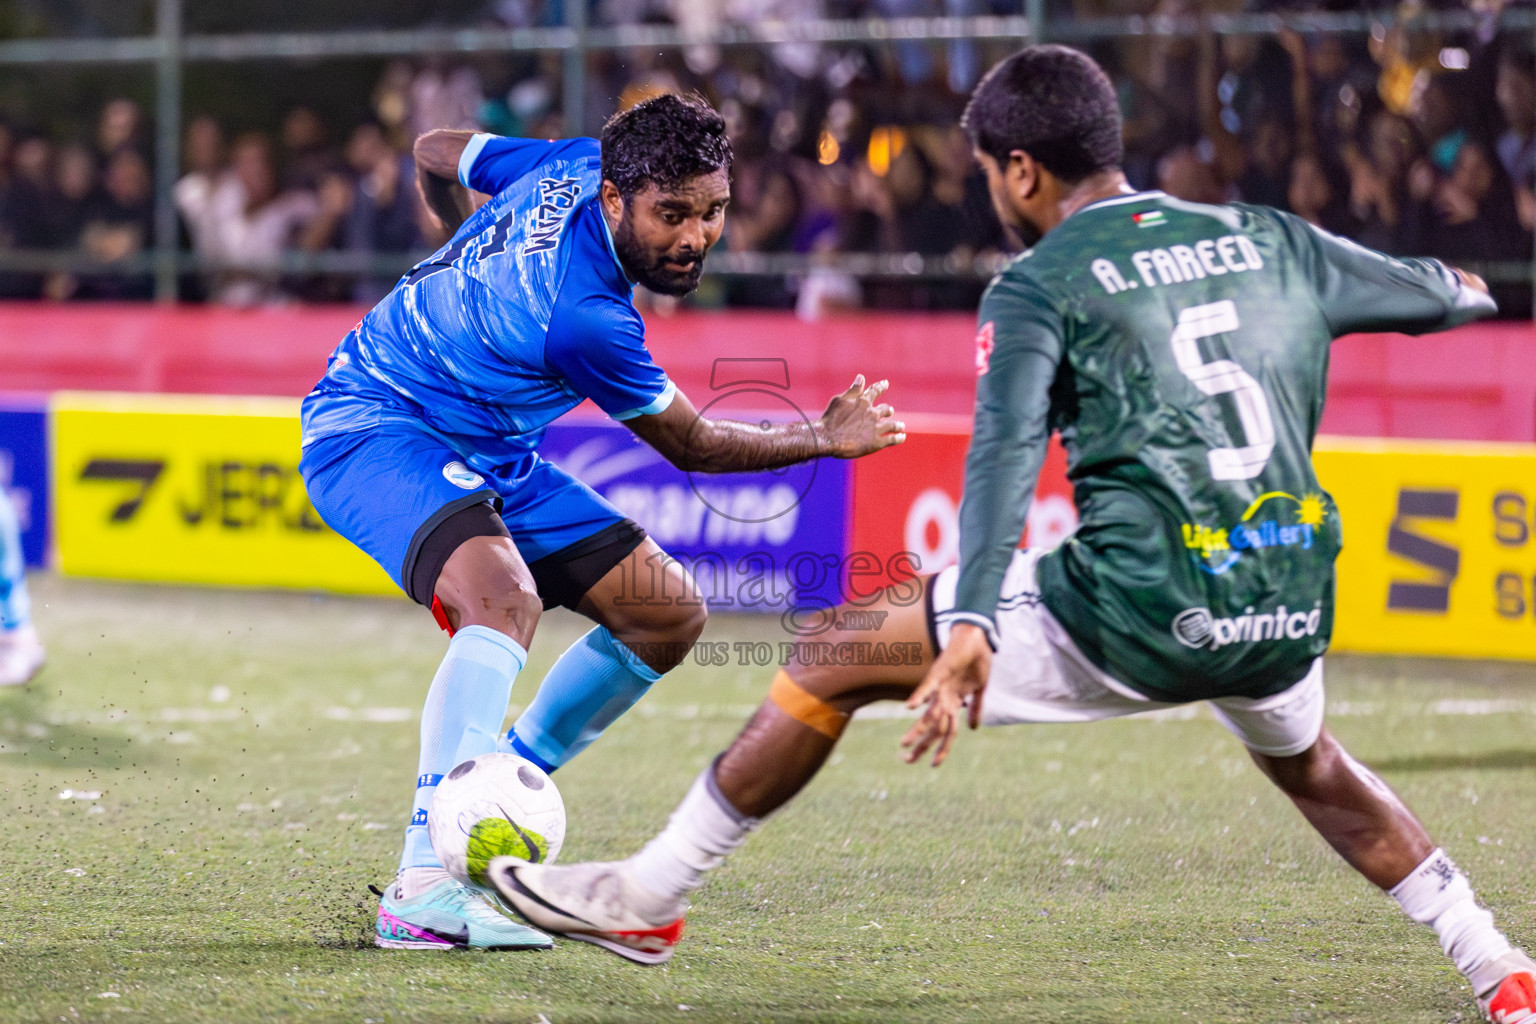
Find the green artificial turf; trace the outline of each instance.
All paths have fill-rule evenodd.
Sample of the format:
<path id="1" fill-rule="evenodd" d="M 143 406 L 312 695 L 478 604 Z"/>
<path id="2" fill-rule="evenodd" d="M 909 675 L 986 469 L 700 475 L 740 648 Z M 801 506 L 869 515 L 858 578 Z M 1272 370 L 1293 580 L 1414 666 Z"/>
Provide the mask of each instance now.
<path id="1" fill-rule="evenodd" d="M 403 602 L 144 587 L 37 578 L 33 597 L 52 660 L 33 686 L 0 694 L 0 1020 L 9 1021 L 623 1021 L 1284 1021 L 1437 1022 L 1476 1020 L 1474 1003 L 1433 939 L 1336 859 L 1207 712 L 1079 726 L 1031 726 L 963 735 L 943 770 L 899 763 L 900 720 L 856 721 L 827 770 L 720 871 L 699 897 L 675 960 L 659 970 L 630 966 L 590 946 L 564 942 L 547 954 L 411 953 L 376 950 L 368 942 L 375 901 L 365 886 L 390 878 L 412 793 L 419 705 L 445 641 L 426 614 Z M 1415 807 L 1517 940 L 1536 941 L 1531 819 L 1536 808 L 1536 672 L 1529 666 L 1337 657 L 1330 662 L 1331 726 L 1356 756 L 1375 767 Z M 625 856 L 647 838 L 765 692 L 772 669 L 686 664 L 557 779 L 570 810 L 566 860 Z M 546 616 L 512 700 L 525 704 L 542 672 L 585 625 L 564 613 Z M 708 640 L 782 640 L 776 619 L 716 616 Z"/>

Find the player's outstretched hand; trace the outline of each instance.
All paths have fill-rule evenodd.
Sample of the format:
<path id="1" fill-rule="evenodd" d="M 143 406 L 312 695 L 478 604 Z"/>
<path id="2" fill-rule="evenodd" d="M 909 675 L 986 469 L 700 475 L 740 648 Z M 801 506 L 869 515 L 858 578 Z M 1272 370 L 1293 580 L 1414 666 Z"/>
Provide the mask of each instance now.
<path id="1" fill-rule="evenodd" d="M 1485 294 L 1489 294 L 1489 287 L 1483 278 L 1476 274 L 1453 266 L 1452 271 L 1464 285 L 1473 290 Z"/>
<path id="2" fill-rule="evenodd" d="M 983 694 L 989 674 L 992 652 L 983 629 L 968 623 L 958 623 L 952 628 L 950 643 L 938 657 L 923 681 L 906 702 L 911 709 L 923 708 L 923 714 L 900 742 L 907 750 L 904 758 L 909 764 L 918 761 L 930 747 L 934 747 L 933 766 L 938 767 L 944 762 L 957 732 L 961 709 L 969 704 L 968 724 L 973 730 L 979 726 Z"/>
<path id="3" fill-rule="evenodd" d="M 820 432 L 828 454 L 845 459 L 856 458 L 902 442 L 906 439 L 904 423 L 895 418 L 895 411 L 891 405 L 878 403 L 879 396 L 890 386 L 886 379 L 867 386 L 863 375 L 858 375 L 848 390 L 832 399 L 819 421 Z"/>

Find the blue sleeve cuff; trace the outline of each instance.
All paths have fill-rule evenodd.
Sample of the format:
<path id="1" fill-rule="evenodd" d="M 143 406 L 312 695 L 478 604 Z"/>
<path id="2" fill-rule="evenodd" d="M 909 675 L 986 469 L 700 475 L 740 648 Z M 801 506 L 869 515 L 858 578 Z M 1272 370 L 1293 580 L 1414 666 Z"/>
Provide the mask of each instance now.
<path id="1" fill-rule="evenodd" d="M 621 413 L 611 414 L 611 418 L 617 421 L 625 421 L 645 415 L 653 415 L 661 413 L 671 405 L 677 394 L 677 389 L 674 383 L 668 380 L 665 386 L 658 396 L 647 405 Z"/>
<path id="2" fill-rule="evenodd" d="M 462 152 L 458 164 L 458 180 L 465 188 L 471 188 L 469 176 L 474 163 L 488 142 L 496 136 L 485 133 L 480 133 L 473 136 Z"/>
<path id="3" fill-rule="evenodd" d="M 986 635 L 989 646 L 995 653 L 999 647 L 999 639 L 994 620 L 977 613 L 961 611 L 948 611 L 935 614 L 935 624 L 946 626 L 951 629 L 958 623 L 966 623 L 974 625 L 982 629 Z"/>

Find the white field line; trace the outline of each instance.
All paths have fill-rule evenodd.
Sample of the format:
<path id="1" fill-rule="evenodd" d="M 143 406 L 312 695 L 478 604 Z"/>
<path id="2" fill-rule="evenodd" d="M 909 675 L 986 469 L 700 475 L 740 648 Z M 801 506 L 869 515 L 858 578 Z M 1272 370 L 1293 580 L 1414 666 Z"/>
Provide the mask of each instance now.
<path id="1" fill-rule="evenodd" d="M 338 721 L 353 721 L 379 723 L 394 723 L 414 721 L 418 715 L 414 709 L 401 707 L 371 707 L 353 708 L 333 706 L 325 709 L 324 716 L 328 719 Z"/>
<path id="2" fill-rule="evenodd" d="M 1536 700 L 1507 699 L 1445 699 L 1434 701 L 1338 700 L 1327 703 L 1328 718 L 1393 716 L 1402 717 L 1458 717 L 1500 715 L 1536 715 Z M 81 711 L 54 712 L 43 719 L 48 726 L 103 725 L 136 720 L 143 723 L 215 725 L 249 721 L 267 724 L 274 716 L 269 711 L 257 717 L 245 708 L 187 708 L 163 707 L 140 714 L 119 707 L 104 714 Z M 758 705 L 743 703 L 699 703 L 673 704 L 642 701 L 632 713 L 643 719 L 663 719 L 672 721 L 743 720 L 753 715 Z M 403 724 L 417 721 L 419 712 L 409 707 L 366 706 L 362 707 L 328 706 L 308 713 L 330 721 L 372 724 Z M 894 700 L 865 706 L 854 714 L 862 720 L 910 720 L 918 715 Z M 1153 721 L 1188 721 L 1207 714 L 1201 702 L 1143 712 L 1135 717 Z M 509 706 L 509 716 L 515 716 L 521 708 Z"/>

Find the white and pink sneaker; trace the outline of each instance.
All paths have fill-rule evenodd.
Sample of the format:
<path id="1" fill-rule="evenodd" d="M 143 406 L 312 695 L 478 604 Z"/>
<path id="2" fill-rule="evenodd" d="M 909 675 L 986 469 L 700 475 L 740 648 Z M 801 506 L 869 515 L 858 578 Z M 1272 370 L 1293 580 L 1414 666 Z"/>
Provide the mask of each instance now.
<path id="1" fill-rule="evenodd" d="M 684 904 L 664 900 L 640 886 L 626 862 L 589 863 L 566 865 L 533 864 L 511 857 L 497 857 L 490 862 L 487 873 L 500 896 L 533 925 L 548 932 L 597 945 L 621 957 L 644 965 L 659 965 L 670 959 L 684 929 Z"/>

